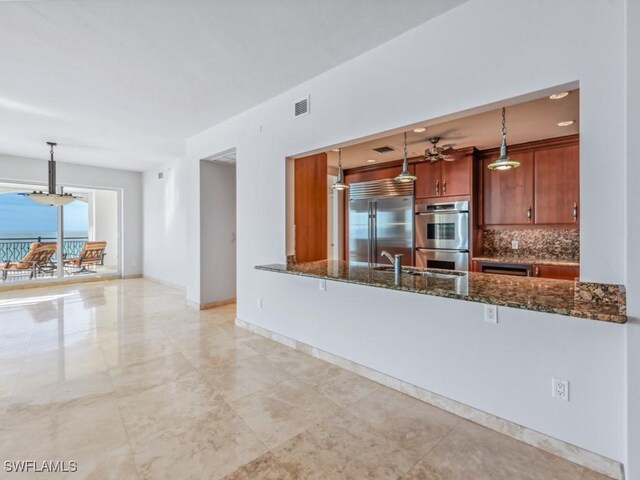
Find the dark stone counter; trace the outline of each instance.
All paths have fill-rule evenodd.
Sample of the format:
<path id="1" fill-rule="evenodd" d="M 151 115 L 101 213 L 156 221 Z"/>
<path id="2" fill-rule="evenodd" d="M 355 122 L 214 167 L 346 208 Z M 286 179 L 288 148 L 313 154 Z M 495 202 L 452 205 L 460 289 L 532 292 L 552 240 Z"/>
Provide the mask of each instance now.
<path id="1" fill-rule="evenodd" d="M 256 266 L 258 270 L 338 281 L 357 284 L 482 303 L 617 323 L 626 323 L 626 306 L 619 301 L 608 302 L 594 301 L 584 301 L 576 292 L 576 281 L 497 275 L 469 272 L 455 272 L 459 275 L 450 276 L 448 271 L 407 267 L 415 273 L 403 273 L 396 284 L 394 272 L 381 265 L 371 267 L 365 264 L 357 264 L 340 261 L 319 261 L 284 265 L 279 264 Z M 624 287 L 612 286 L 620 290 Z"/>

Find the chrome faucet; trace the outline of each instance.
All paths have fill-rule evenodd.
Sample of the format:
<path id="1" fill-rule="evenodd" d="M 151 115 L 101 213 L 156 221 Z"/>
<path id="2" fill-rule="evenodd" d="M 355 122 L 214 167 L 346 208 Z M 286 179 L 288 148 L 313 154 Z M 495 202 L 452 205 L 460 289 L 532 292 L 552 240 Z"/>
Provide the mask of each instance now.
<path id="1" fill-rule="evenodd" d="M 380 256 L 386 257 L 391 263 L 391 264 L 394 268 L 394 272 L 397 278 L 400 276 L 402 268 L 402 259 L 403 255 L 401 254 L 397 254 L 395 255 L 395 259 L 386 251 L 382 251 Z"/>

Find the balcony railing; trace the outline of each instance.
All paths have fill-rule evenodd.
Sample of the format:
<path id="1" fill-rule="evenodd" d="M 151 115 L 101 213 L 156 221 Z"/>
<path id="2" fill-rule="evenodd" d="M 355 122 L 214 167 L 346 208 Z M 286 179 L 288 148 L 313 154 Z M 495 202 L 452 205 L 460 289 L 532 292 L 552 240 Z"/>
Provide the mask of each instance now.
<path id="1" fill-rule="evenodd" d="M 4 261 L 8 260 L 15 261 L 21 260 L 25 256 L 29 250 L 30 244 L 34 242 L 55 242 L 58 240 L 53 237 L 32 237 L 28 238 L 0 238 L 0 261 Z M 88 237 L 65 237 L 63 244 L 63 253 L 66 258 L 78 257 L 81 250 Z"/>

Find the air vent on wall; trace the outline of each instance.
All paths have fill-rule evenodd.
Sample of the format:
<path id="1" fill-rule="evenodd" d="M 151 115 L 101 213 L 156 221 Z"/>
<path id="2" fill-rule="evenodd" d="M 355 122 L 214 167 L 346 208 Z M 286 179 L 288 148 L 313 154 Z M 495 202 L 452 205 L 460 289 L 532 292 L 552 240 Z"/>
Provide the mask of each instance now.
<path id="1" fill-rule="evenodd" d="M 308 95 L 308 97 L 295 103 L 294 110 L 294 117 L 297 117 L 309 114 L 310 108 L 310 98 Z"/>
<path id="2" fill-rule="evenodd" d="M 375 148 L 373 150 L 381 154 L 390 152 L 395 151 L 395 149 L 389 146 L 385 146 L 381 147 Z"/>
<path id="3" fill-rule="evenodd" d="M 163 179 L 164 177 L 164 172 L 158 172 L 158 179 Z"/>

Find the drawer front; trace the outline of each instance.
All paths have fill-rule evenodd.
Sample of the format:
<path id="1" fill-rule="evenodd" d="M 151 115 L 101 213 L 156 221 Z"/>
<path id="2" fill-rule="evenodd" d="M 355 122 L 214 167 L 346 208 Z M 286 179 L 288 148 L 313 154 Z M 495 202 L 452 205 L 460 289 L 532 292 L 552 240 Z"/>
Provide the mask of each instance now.
<path id="1" fill-rule="evenodd" d="M 547 265 L 534 265 L 534 276 L 543 278 L 547 278 L 569 280 L 574 280 L 579 277 L 580 271 L 579 267 Z"/>

